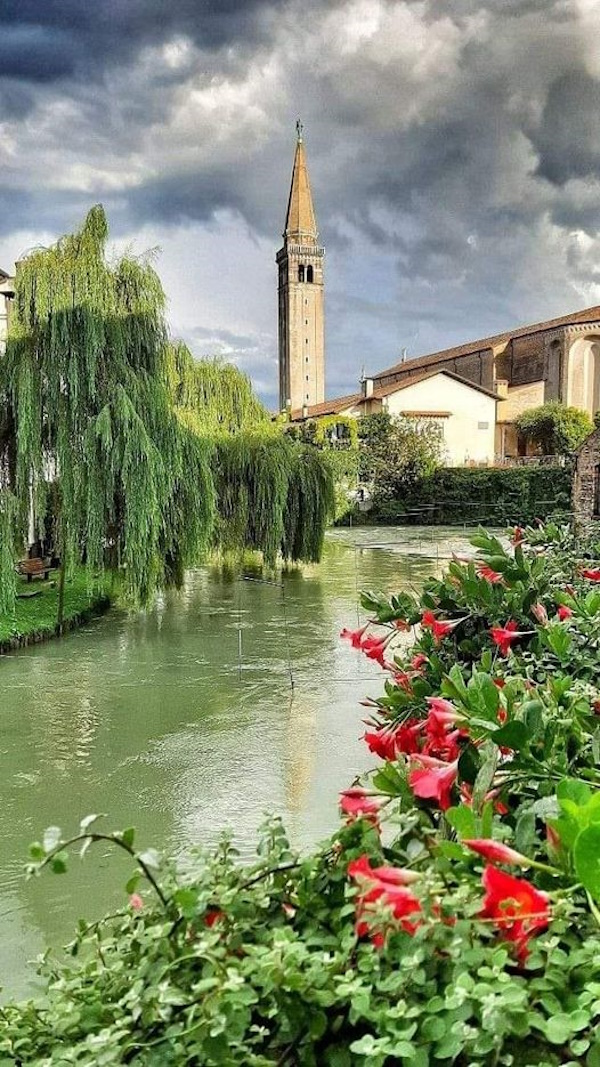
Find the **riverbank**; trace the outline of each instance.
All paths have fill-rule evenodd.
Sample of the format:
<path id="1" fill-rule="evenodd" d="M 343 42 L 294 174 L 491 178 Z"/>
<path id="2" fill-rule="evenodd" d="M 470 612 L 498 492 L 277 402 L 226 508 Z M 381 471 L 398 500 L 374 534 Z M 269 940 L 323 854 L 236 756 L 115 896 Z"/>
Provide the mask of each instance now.
<path id="1" fill-rule="evenodd" d="M 57 635 L 58 581 L 54 580 L 44 581 L 37 579 L 29 583 L 24 579 L 19 579 L 14 613 L 10 616 L 0 616 L 0 655 L 51 639 Z M 72 578 L 66 581 L 63 632 L 72 630 L 107 611 L 111 604 L 107 583 L 100 583 L 90 592 L 89 581 L 84 569 L 76 569 Z"/>

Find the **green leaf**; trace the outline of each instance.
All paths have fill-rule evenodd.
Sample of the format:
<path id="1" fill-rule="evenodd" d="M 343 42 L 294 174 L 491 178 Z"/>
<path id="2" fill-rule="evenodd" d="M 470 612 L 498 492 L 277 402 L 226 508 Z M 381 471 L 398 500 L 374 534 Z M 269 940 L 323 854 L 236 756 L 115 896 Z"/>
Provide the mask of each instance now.
<path id="1" fill-rule="evenodd" d="M 136 871 L 128 880 L 125 886 L 125 890 L 127 894 L 131 894 L 135 892 L 138 886 L 141 879 L 141 872 Z"/>
<path id="2" fill-rule="evenodd" d="M 58 874 L 62 874 L 66 873 L 68 856 L 66 852 L 58 852 L 53 858 L 50 864 L 50 867 L 53 873 Z"/>
<path id="3" fill-rule="evenodd" d="M 42 860 L 46 854 L 46 853 L 42 845 L 38 842 L 35 842 L 29 845 L 29 854 L 31 858 L 36 861 Z"/>
<path id="4" fill-rule="evenodd" d="M 585 783 L 578 779 L 564 779 L 557 784 L 556 793 L 559 803 L 563 800 L 571 800 L 577 807 L 584 806 L 591 799 L 592 795 L 590 787 Z"/>
<path id="5" fill-rule="evenodd" d="M 578 879 L 596 901 L 600 901 L 600 825 L 592 824 L 580 832 L 575 841 L 573 848 L 573 860 L 576 875 Z"/>
<path id="6" fill-rule="evenodd" d="M 445 817 L 450 826 L 455 830 L 460 838 L 472 838 L 476 837 L 476 822 L 475 815 L 471 807 L 465 804 L 449 808 L 445 813 Z"/>
<path id="7" fill-rule="evenodd" d="M 134 843 L 135 835 L 135 828 L 131 827 L 126 829 L 121 832 L 120 837 L 122 841 L 127 847 L 132 848 Z"/>
<path id="8" fill-rule="evenodd" d="M 473 806 L 475 810 L 479 812 L 482 806 L 486 796 L 492 786 L 497 765 L 498 751 L 495 746 L 491 746 L 491 752 L 486 756 L 484 761 L 476 776 L 473 788 Z"/>
<path id="9" fill-rule="evenodd" d="M 529 740 L 529 732 L 525 724 L 519 720 L 515 719 L 506 723 L 497 730 L 492 733 L 491 737 L 495 744 L 502 747 L 506 747 L 518 752 L 527 747 Z"/>

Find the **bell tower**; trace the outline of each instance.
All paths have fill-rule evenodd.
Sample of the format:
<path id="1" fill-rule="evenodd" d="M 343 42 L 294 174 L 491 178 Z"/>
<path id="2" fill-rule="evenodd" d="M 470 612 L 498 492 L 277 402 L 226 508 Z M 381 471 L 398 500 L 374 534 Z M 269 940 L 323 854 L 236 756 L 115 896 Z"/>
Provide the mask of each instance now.
<path id="1" fill-rule="evenodd" d="M 323 402 L 325 390 L 324 375 L 324 289 L 323 266 L 324 248 L 320 247 L 307 167 L 302 124 L 298 120 L 296 146 L 289 199 L 282 246 L 275 257 L 278 266 L 279 370 L 279 394 L 280 410 L 296 410 Z"/>

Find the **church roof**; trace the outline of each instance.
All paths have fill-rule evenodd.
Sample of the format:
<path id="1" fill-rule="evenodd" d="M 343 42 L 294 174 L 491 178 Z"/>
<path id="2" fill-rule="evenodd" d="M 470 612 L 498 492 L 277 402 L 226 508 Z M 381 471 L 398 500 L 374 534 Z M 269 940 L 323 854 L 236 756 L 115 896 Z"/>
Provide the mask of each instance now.
<path id="1" fill-rule="evenodd" d="M 298 138 L 296 146 L 289 199 L 284 233 L 284 237 L 298 239 L 298 243 L 302 243 L 308 240 L 312 243 L 316 242 L 318 235 L 315 215 L 312 198 L 301 125 L 298 123 Z"/>
<path id="2" fill-rule="evenodd" d="M 448 360 L 472 354 L 504 344 L 508 344 L 510 340 L 553 329 L 563 326 L 576 325 L 600 321 L 600 306 L 594 306 L 543 322 L 519 327 L 502 333 L 462 344 L 454 347 L 421 356 L 398 363 L 372 376 L 374 381 L 399 373 L 410 374 L 416 369 L 430 367 Z"/>

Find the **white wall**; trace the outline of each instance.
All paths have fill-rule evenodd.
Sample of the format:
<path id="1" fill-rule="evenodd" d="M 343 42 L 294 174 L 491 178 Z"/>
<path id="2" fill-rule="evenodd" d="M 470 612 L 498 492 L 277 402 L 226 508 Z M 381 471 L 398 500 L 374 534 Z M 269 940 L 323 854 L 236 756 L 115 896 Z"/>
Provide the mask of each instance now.
<path id="1" fill-rule="evenodd" d="M 472 461 L 478 463 L 492 463 L 494 459 L 496 401 L 485 394 L 446 375 L 439 373 L 425 380 L 406 387 L 388 396 L 387 409 L 391 415 L 399 415 L 402 411 L 429 412 L 450 412 L 449 417 L 440 420 L 443 427 L 447 463 L 451 466 L 459 466 Z"/>

